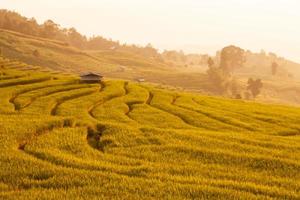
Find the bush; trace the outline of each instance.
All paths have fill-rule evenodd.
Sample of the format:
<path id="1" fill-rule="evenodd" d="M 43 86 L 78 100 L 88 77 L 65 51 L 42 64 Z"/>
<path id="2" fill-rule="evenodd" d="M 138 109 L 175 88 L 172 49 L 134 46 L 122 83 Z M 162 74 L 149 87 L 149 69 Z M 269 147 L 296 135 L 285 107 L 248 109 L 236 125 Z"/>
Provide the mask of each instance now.
<path id="1" fill-rule="evenodd" d="M 33 55 L 36 57 L 40 57 L 40 53 L 37 49 L 33 51 Z"/>

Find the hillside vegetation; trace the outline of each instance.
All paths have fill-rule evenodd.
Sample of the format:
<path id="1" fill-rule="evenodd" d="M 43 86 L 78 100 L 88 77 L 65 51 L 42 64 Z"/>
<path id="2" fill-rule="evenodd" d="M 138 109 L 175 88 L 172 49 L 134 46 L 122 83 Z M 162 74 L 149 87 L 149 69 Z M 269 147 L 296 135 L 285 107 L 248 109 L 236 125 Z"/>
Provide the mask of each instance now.
<path id="1" fill-rule="evenodd" d="M 198 72 L 183 71 L 178 68 L 173 68 L 152 58 L 148 58 L 143 56 L 126 51 L 120 50 L 83 51 L 58 41 L 37 37 L 0 29 L 0 46 L 2 51 L 2 55 L 13 60 L 21 61 L 31 65 L 66 73 L 73 73 L 77 74 L 81 72 L 92 71 L 98 72 L 108 77 L 134 80 L 138 78 L 144 78 L 148 81 L 158 83 L 171 85 L 177 87 L 199 90 L 199 88 L 205 88 L 207 87 L 202 85 L 205 84 L 206 79 L 202 73 Z M 39 55 L 35 55 L 36 50 Z"/>
<path id="2" fill-rule="evenodd" d="M 74 47 L 70 46 L 66 43 L 55 40 L 32 36 L 6 30 L 0 28 L 0 47 L 2 55 L 8 58 L 22 61 L 29 64 L 47 67 L 53 70 L 64 72 L 78 73 L 84 71 L 98 71 L 106 75 L 115 76 L 118 74 L 122 74 L 127 68 L 131 68 L 124 74 L 128 74 L 132 69 L 136 69 L 134 73 L 140 74 L 144 71 L 154 70 L 163 71 L 170 68 L 165 65 L 166 64 L 161 63 L 154 59 L 145 57 L 129 52 L 121 50 L 115 50 L 83 51 Z"/>
<path id="3" fill-rule="evenodd" d="M 88 84 L 80 83 L 78 78 L 54 73 L 38 72 L 21 63 L 0 59 L 0 199 L 7 199 L 172 199 L 300 199 L 300 109 L 293 107 L 269 105 L 205 96 L 162 89 L 146 84 L 139 84 L 128 81 L 107 80 L 100 84 Z"/>
<path id="4" fill-rule="evenodd" d="M 51 40 L 22 34 L 5 30 L 0 30 L 0 43 L 3 56 L 13 59 L 17 59 L 32 65 L 37 65 L 50 68 L 56 70 L 66 72 L 79 72 L 83 70 L 100 70 L 104 73 L 116 70 L 117 65 L 113 63 L 107 61 L 109 60 L 94 57 L 86 53 L 59 41 Z"/>
<path id="5" fill-rule="evenodd" d="M 144 56 L 127 51 L 121 50 L 112 50 L 82 51 L 63 42 L 37 37 L 0 29 L 0 47 L 2 55 L 13 60 L 21 61 L 26 63 L 32 68 L 38 66 L 44 70 L 62 72 L 66 73 L 77 74 L 82 72 L 93 71 L 100 73 L 107 77 L 131 80 L 135 80 L 139 78 L 143 78 L 147 81 L 184 90 L 201 92 L 204 93 L 215 94 L 213 91 L 214 86 L 209 82 L 206 74 L 199 68 L 183 68 L 170 66 L 166 63 L 161 62 L 156 59 Z M 300 105 L 300 82 L 295 79 L 276 77 L 278 76 L 269 76 L 263 75 L 268 72 L 255 74 L 252 68 L 247 68 L 248 63 L 243 72 L 236 72 L 236 76 L 240 81 L 241 88 L 246 87 L 248 77 L 262 78 L 264 85 L 261 95 L 257 98 L 259 101 L 297 105 Z M 262 55 L 260 59 L 264 60 Z"/>

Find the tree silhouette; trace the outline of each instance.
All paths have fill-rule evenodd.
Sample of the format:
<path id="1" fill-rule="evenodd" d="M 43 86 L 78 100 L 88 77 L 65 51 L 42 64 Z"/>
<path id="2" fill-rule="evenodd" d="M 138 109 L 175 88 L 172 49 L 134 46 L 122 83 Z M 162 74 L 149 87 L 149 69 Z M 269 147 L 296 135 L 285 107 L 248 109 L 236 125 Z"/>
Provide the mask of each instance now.
<path id="1" fill-rule="evenodd" d="M 271 72 L 274 77 L 277 73 L 279 65 L 278 66 L 277 62 L 273 62 L 271 65 Z"/>
<path id="2" fill-rule="evenodd" d="M 68 35 L 68 42 L 72 45 L 78 48 L 84 48 L 85 42 L 86 42 L 86 38 L 84 37 L 79 33 L 77 31 L 75 28 L 70 28 L 67 33 Z"/>
<path id="3" fill-rule="evenodd" d="M 231 45 L 232 46 L 228 46 L 222 49 L 220 59 L 220 66 L 222 70 L 226 73 L 230 73 L 234 71 L 236 69 L 242 67 L 242 66 L 245 61 L 245 51 L 242 49 L 238 47 Z"/>
<path id="4" fill-rule="evenodd" d="M 261 80 L 262 79 L 253 80 L 251 77 L 250 79 L 249 77 L 248 82 L 247 90 L 249 90 L 254 98 L 256 98 L 259 93 L 260 95 L 260 91 L 263 86 L 263 84 Z"/>
<path id="5" fill-rule="evenodd" d="M 51 20 L 47 20 L 47 22 L 46 20 L 42 26 L 43 30 L 42 35 L 44 37 L 51 38 L 55 38 L 56 35 L 59 31 L 59 25 L 55 23 Z"/>
<path id="6" fill-rule="evenodd" d="M 230 86 L 229 78 L 227 74 L 225 74 L 223 70 L 219 67 L 212 67 L 214 66 L 210 67 L 209 68 L 207 71 L 208 78 L 212 85 L 214 92 L 221 95 L 225 94 Z"/>
<path id="7" fill-rule="evenodd" d="M 40 55 L 40 53 L 37 49 L 33 51 L 33 55 L 36 57 L 39 57 Z"/>
<path id="8" fill-rule="evenodd" d="M 207 61 L 208 66 L 210 67 L 214 66 L 214 62 L 212 58 L 210 56 Z"/>

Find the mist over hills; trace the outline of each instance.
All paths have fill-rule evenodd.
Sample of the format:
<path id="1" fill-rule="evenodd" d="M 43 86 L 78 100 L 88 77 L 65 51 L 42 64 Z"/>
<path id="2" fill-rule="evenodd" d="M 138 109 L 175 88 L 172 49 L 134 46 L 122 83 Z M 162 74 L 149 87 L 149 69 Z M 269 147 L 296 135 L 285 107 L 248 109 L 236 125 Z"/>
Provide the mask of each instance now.
<path id="1" fill-rule="evenodd" d="M 90 38 L 87 37 L 78 32 L 75 28 L 65 28 L 56 23 L 51 20 L 47 20 L 42 24 L 38 24 L 34 18 L 28 18 L 23 16 L 18 13 L 3 9 L 0 12 L 0 28 L 38 37 L 47 38 L 53 40 L 57 40 L 61 41 L 66 45 L 72 46 L 82 50 L 117 50 L 129 52 L 160 61 L 169 64 L 173 64 L 179 66 L 205 66 L 209 54 L 214 58 L 214 54 L 209 46 L 205 45 L 201 47 L 201 52 L 211 52 L 209 53 L 204 53 L 200 54 L 196 53 L 185 53 L 182 51 L 170 50 L 166 50 L 161 53 L 150 44 L 143 47 L 139 45 L 127 45 L 125 41 L 120 42 L 104 38 L 101 36 L 94 36 Z M 254 66 L 257 68 L 263 68 L 270 63 L 266 60 L 281 62 L 282 67 L 294 74 L 299 75 L 300 70 L 296 69 L 298 64 L 283 58 L 271 52 L 267 53 L 263 52 L 250 54 L 252 53 L 248 51 L 247 58 L 248 63 L 247 67 Z M 190 45 L 185 45 L 185 48 L 194 49 L 193 52 L 196 52 L 196 49 L 199 49 L 200 45 Z M 168 52 L 174 53 L 171 58 L 166 56 Z"/>
<path id="2" fill-rule="evenodd" d="M 218 66 L 220 62 L 220 50 L 213 55 L 186 53 L 182 51 L 168 50 L 161 52 L 156 49 L 150 44 L 143 46 L 122 44 L 121 42 L 104 38 L 100 36 L 96 36 L 89 38 L 81 34 L 74 28 L 63 28 L 53 21 L 49 20 L 42 24 L 38 24 L 34 18 L 26 18 L 15 12 L 4 10 L 0 10 L 0 38 L 1 52 L 5 57 L 22 61 L 31 65 L 35 65 L 50 68 L 48 69 L 69 73 L 80 73 L 86 71 L 96 71 L 108 77 L 135 80 L 139 78 L 143 78 L 150 82 L 171 86 L 179 89 L 197 91 L 215 95 L 206 73 L 208 66 L 207 62 L 210 56 L 214 61 Z M 234 76 L 239 80 L 240 87 L 245 89 L 247 80 L 249 77 L 262 79 L 265 85 L 259 99 L 277 103 L 289 103 L 296 104 L 300 103 L 299 97 L 300 85 L 299 81 L 300 73 L 300 66 L 298 63 L 288 60 L 273 53 L 263 51 L 256 53 L 245 49 L 245 55 L 246 61 L 242 67 L 233 71 Z M 278 65 L 278 72 L 275 77 L 272 75 L 271 66 L 275 61 Z"/>
<path id="3" fill-rule="evenodd" d="M 159 51 L 150 44 L 143 46 L 125 44 L 98 36 L 88 38 L 73 28 L 63 28 L 51 20 L 39 25 L 34 18 L 29 19 L 11 11 L 0 10 L 0 199 L 22 200 L 91 199 L 200 199 L 295 200 L 300 200 L 300 81 L 299 64 L 270 52 L 252 52 L 235 45 L 228 45 L 213 53 L 186 53 L 181 50 L 172 50 Z M 55 2 L 60 9 L 66 2 Z M 56 17 L 60 13 L 54 11 Z M 88 21 L 91 26 L 96 25 Z"/>

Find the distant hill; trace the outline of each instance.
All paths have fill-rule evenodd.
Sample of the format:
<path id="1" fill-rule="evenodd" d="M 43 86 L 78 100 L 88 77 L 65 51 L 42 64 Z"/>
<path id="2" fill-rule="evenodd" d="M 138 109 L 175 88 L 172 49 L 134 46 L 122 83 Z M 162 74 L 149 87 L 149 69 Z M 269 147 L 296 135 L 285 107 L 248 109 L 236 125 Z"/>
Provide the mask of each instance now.
<path id="1" fill-rule="evenodd" d="M 2 55 L 7 58 L 24 62 L 30 65 L 43 67 L 56 71 L 76 74 L 88 71 L 94 71 L 102 74 L 106 77 L 131 80 L 144 79 L 148 82 L 156 83 L 166 87 L 171 87 L 182 90 L 194 91 L 213 95 L 217 94 L 212 90 L 213 86 L 209 81 L 206 74 L 208 57 L 212 57 L 217 65 L 219 61 L 219 52 L 214 56 L 203 54 L 186 54 L 182 51 L 165 51 L 160 53 L 154 48 L 150 44 L 145 47 L 141 47 L 134 45 L 124 45 L 98 36 L 93 38 L 87 38 L 73 29 L 69 30 L 55 26 L 54 22 L 48 22 L 41 25 L 34 23 L 34 19 L 30 19 L 23 17 L 17 13 L 4 10 L 0 10 L 0 27 L 5 28 L 0 30 L 0 50 Z M 262 79 L 264 84 L 264 88 L 258 100 L 276 103 L 300 104 L 300 65 L 296 63 L 280 57 L 272 53 L 267 53 L 263 52 L 257 53 L 246 51 L 246 62 L 243 67 L 235 71 L 234 74 L 238 80 L 241 88 L 246 88 L 246 82 L 249 77 Z M 278 72 L 275 77 L 271 73 L 271 65 L 274 61 L 278 64 Z M 52 35 L 45 32 L 52 30 Z M 34 31 L 28 32 L 31 27 Z M 81 44 L 75 42 L 81 40 Z"/>
<path id="2" fill-rule="evenodd" d="M 214 95 L 211 89 L 211 84 L 207 81 L 207 77 L 205 73 L 205 65 L 190 67 L 169 66 L 167 63 L 158 61 L 158 60 L 129 52 L 118 50 L 84 51 L 60 41 L 31 36 L 11 31 L 0 29 L 0 43 L 2 55 L 10 59 L 21 61 L 33 66 L 38 66 L 42 68 L 66 73 L 77 74 L 88 71 L 93 71 L 101 73 L 106 77 L 122 79 L 134 80 L 142 78 L 149 82 L 157 83 L 165 87 L 171 87 L 179 89 L 204 93 Z M 270 76 L 269 72 L 271 59 L 261 59 L 260 62 L 267 60 L 265 66 L 260 64 L 266 73 L 254 73 L 251 64 L 246 64 L 251 67 L 246 67 L 238 72 L 238 77 L 241 79 L 240 84 L 245 88 L 247 77 L 259 77 L 263 78 L 264 86 L 262 93 L 259 97 L 260 101 L 277 103 L 300 104 L 300 83 L 295 80 L 297 79 L 276 77 Z"/>
<path id="3" fill-rule="evenodd" d="M 119 50 L 133 53 L 152 58 L 159 60 L 161 56 L 156 49 L 155 49 L 149 44 L 143 47 L 142 46 L 121 44 L 117 41 L 112 41 L 111 39 L 107 39 L 100 36 L 94 36 L 90 38 L 87 37 L 78 32 L 74 27 L 70 28 L 61 27 L 60 25 L 56 23 L 51 20 L 47 20 L 42 24 L 38 24 L 34 18 L 28 18 L 23 16 L 16 12 L 3 9 L 0 9 L 0 28 L 17 32 L 32 36 L 50 39 L 60 41 L 64 43 L 82 50 Z"/>
<path id="4" fill-rule="evenodd" d="M 42 24 L 38 24 L 34 18 L 28 18 L 23 16 L 16 12 L 3 9 L 0 9 L 0 29 L 3 29 L 25 34 L 21 37 L 42 40 L 41 38 L 46 39 L 47 42 L 51 41 L 65 50 L 70 49 L 69 47 L 74 47 L 83 51 L 105 51 L 105 56 L 112 52 L 125 52 L 125 55 L 121 55 L 123 60 L 117 60 L 110 55 L 108 62 L 112 61 L 116 64 L 126 65 L 131 64 L 143 66 L 150 66 L 166 65 L 170 67 L 195 68 L 199 68 L 201 71 L 205 71 L 207 66 L 208 54 L 186 54 L 182 51 L 166 50 L 161 53 L 150 44 L 143 46 L 122 44 L 118 41 L 114 41 L 110 39 L 103 38 L 102 36 L 96 36 L 89 38 L 81 34 L 74 28 L 65 28 L 56 23 L 51 20 L 47 20 Z M 245 66 L 238 72 L 242 74 L 251 75 L 259 74 L 266 76 L 270 75 L 271 62 L 277 62 L 279 65 L 279 76 L 286 77 L 300 77 L 300 64 L 287 60 L 272 53 L 267 54 L 263 51 L 259 53 L 253 53 L 249 51 L 246 51 L 247 57 Z M 95 58 L 90 58 L 88 62 L 85 64 L 95 66 Z M 217 64 L 219 61 L 219 52 L 217 52 L 215 58 Z M 51 62 L 41 62 L 45 66 L 51 65 Z M 68 65 L 75 66 L 74 63 L 67 62 Z M 32 59 L 28 62 L 38 62 Z M 9 52 L 8 56 L 11 56 L 13 52 Z M 87 54 L 80 51 L 79 54 Z M 107 62 L 107 60 L 102 60 L 103 62 Z M 55 64 L 63 64 L 59 62 Z M 70 67 L 65 65 L 62 67 Z M 133 60 L 128 59 L 133 57 Z M 92 64 L 90 60 L 93 59 Z"/>
<path id="5" fill-rule="evenodd" d="M 65 72 L 77 73 L 83 71 L 99 71 L 105 74 L 108 74 L 114 71 L 122 71 L 125 66 L 147 67 L 153 69 L 166 67 L 162 62 L 133 53 L 120 50 L 84 51 L 60 41 L 27 35 L 21 33 L 0 29 L 0 44 L 2 55 L 11 59 L 16 59 L 27 63 L 33 65 L 48 67 L 54 70 L 57 70 Z"/>

